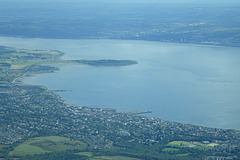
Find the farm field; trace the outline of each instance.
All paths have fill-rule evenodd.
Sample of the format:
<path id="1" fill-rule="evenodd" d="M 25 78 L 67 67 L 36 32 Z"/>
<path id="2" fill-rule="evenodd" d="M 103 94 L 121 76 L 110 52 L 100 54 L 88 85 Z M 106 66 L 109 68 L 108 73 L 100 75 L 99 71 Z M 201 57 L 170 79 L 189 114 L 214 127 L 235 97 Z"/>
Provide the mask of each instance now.
<path id="1" fill-rule="evenodd" d="M 17 156 L 15 157 L 30 155 L 38 154 L 42 154 L 50 152 L 64 151 L 70 149 L 75 149 L 82 150 L 86 148 L 87 146 L 86 144 L 80 141 L 74 140 L 72 140 L 68 138 L 56 136 L 50 136 L 48 137 L 40 137 L 32 138 L 16 147 L 16 148 L 8 154 L 11 156 Z"/>

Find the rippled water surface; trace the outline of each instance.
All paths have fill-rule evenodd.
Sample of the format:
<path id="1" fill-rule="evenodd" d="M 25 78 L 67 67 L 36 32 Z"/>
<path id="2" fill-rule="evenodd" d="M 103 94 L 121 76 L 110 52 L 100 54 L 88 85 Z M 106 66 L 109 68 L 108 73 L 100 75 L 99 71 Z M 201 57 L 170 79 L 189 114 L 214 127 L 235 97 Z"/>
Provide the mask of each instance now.
<path id="1" fill-rule="evenodd" d="M 54 73 L 37 75 L 30 77 L 24 79 L 24 83 L 44 85 L 51 89 L 72 90 L 65 92 L 57 92 L 61 97 L 69 103 L 88 106 L 110 108 L 114 108 L 120 111 L 146 111 L 150 110 L 154 112 L 147 116 L 159 117 L 163 119 L 168 120 L 214 127 L 233 128 L 240 129 L 240 48 L 210 46 L 183 44 L 179 44 L 139 41 L 111 40 L 86 40 L 52 39 L 35 39 L 4 37 L 0 37 L 0 45 L 5 45 L 19 48 L 34 49 L 44 49 L 59 50 L 66 53 L 62 58 L 65 59 L 124 59 L 137 60 L 139 64 L 130 66 L 116 67 L 96 67 L 81 65 L 57 65 L 61 70 Z"/>

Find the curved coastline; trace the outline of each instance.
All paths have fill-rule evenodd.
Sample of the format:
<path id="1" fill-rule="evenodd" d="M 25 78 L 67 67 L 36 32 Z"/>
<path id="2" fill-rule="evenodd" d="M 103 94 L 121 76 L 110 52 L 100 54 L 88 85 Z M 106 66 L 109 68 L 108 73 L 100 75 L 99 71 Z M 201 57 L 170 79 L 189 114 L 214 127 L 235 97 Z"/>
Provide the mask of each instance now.
<path id="1" fill-rule="evenodd" d="M 134 107 L 132 104 L 127 105 L 125 104 L 118 104 L 120 105 L 112 104 L 105 104 L 101 104 L 93 102 L 89 103 L 84 103 L 82 104 L 80 103 L 76 105 L 95 106 L 107 107 L 108 108 L 112 106 L 116 106 L 116 110 L 117 109 L 123 106 L 126 107 L 123 111 L 130 110 L 128 109 L 134 110 L 144 111 L 148 110 L 152 110 L 154 112 L 150 116 L 156 117 L 160 117 L 168 120 L 181 122 L 185 123 L 198 124 L 206 126 L 208 124 L 202 124 L 197 121 L 193 122 L 187 121 L 187 122 L 182 119 L 178 120 L 172 119 L 168 119 L 169 117 L 164 116 L 156 115 L 157 111 L 153 108 L 144 108 Z M 80 47 L 85 47 L 89 46 L 90 42 L 92 42 L 96 45 L 92 47 L 100 46 L 105 43 L 108 42 L 107 44 L 114 45 L 112 46 L 123 47 L 129 49 L 132 51 L 136 46 L 135 47 L 132 43 L 128 43 L 131 41 L 127 41 L 113 40 L 114 41 L 108 40 L 96 40 L 98 41 L 91 40 L 82 41 L 82 39 L 80 42 Z M 105 70 L 104 68 L 100 68 L 96 70 L 99 70 L 93 73 L 94 75 L 96 72 L 96 75 L 101 76 L 101 73 L 105 74 L 104 75 L 108 74 L 108 71 L 112 71 L 109 73 L 114 73 L 113 75 L 117 76 L 113 82 L 116 81 L 119 73 L 124 73 L 127 69 L 128 72 L 128 67 L 124 67 L 121 69 L 113 69 L 109 68 L 105 73 L 104 69 Z M 130 70 L 133 70 L 127 75 L 132 75 L 133 77 L 138 76 L 142 76 L 140 75 L 134 75 L 136 70 L 135 71 L 136 66 L 139 70 L 143 70 L 147 67 L 146 64 L 145 59 L 144 60 L 136 58 L 140 63 L 139 64 L 139 65 L 134 66 L 130 66 Z M 76 70 L 81 70 L 81 72 L 76 72 L 77 74 L 82 76 L 84 77 L 88 77 L 93 80 L 94 76 L 90 76 L 90 72 L 91 72 L 96 69 L 93 68 L 88 68 L 87 66 L 85 67 L 77 67 Z M 123 59 L 136 59 L 132 56 L 129 57 L 125 55 L 129 54 L 126 50 L 120 50 L 121 48 L 119 49 L 120 54 L 121 53 L 125 53 L 126 54 L 120 57 L 117 54 L 117 58 L 113 57 L 112 58 L 110 54 L 108 54 L 102 57 L 98 57 L 98 54 L 96 57 L 101 60 L 102 59 L 106 59 L 107 56 L 110 55 L 110 59 L 122 59 L 121 57 L 127 57 Z M 164 53 L 164 54 L 161 55 L 168 55 L 163 52 L 169 48 L 173 48 L 176 44 L 169 44 L 166 46 L 163 45 L 163 43 L 154 42 L 153 45 L 161 46 L 155 49 L 156 50 L 162 49 L 162 45 L 164 50 L 158 53 Z M 138 45 L 150 48 L 152 47 L 152 44 L 148 42 L 144 41 L 137 41 Z M 64 58 L 60 57 L 63 61 L 65 60 L 72 59 L 76 59 L 77 55 L 73 55 L 70 53 L 70 56 L 65 56 L 69 54 L 68 52 L 65 53 L 68 53 L 63 56 Z M 65 87 L 66 88 L 58 87 L 53 88 L 49 87 L 53 90 L 57 90 L 61 89 L 68 90 L 73 90 L 72 94 L 77 94 L 74 91 L 76 88 L 69 87 L 71 88 Z M 189 47 L 194 49 L 194 45 L 185 45 L 177 44 L 178 50 L 181 50 L 185 48 L 183 47 L 187 47 L 188 50 L 190 48 Z M 33 41 L 33 45 L 29 42 L 33 40 L 32 39 L 28 39 L 26 45 L 30 46 L 35 49 L 35 44 L 39 44 L 41 47 L 41 43 L 37 43 L 37 41 Z M 87 53 L 83 55 L 86 55 L 90 57 L 87 59 L 96 59 L 94 54 L 92 55 L 87 52 L 87 50 L 82 50 L 84 51 L 79 50 L 83 53 Z M 213 49 L 217 48 L 221 53 L 223 49 L 224 51 L 224 47 L 215 46 L 211 47 L 207 46 L 207 47 L 203 49 Z M 66 71 L 65 66 L 64 67 L 60 66 L 61 68 L 61 72 L 65 70 L 65 72 L 70 72 L 71 69 L 74 69 L 75 64 L 74 66 L 70 67 L 68 67 Z M 153 106 L 153 104 L 136 104 L 136 106 Z M 158 59 L 156 56 L 154 60 L 149 59 L 150 61 L 154 63 L 158 63 L 158 61 L 154 61 Z M 118 84 L 114 84 L 113 88 L 114 87 L 124 87 L 122 83 L 120 86 Z M 202 49 L 201 46 L 197 45 L 197 49 L 200 50 L 199 53 L 202 54 L 200 49 Z M 229 49 L 238 50 L 235 48 L 230 47 L 232 48 L 225 48 L 226 52 Z M 57 41 L 57 42 L 54 39 L 54 43 L 58 44 L 59 42 L 61 45 L 61 40 Z M 50 46 L 49 40 L 43 42 L 44 46 L 47 42 Z M 144 56 L 148 59 L 148 50 Z M 55 76 L 55 73 L 61 77 L 58 78 L 64 78 L 60 76 L 59 72 L 55 72 L 54 74 Z M 129 80 L 135 80 L 133 79 L 129 79 L 129 77 L 124 77 L 124 79 Z M 225 127 L 217 126 L 217 127 L 224 128 L 233 128 L 231 127 Z M 93 52 L 96 52 L 98 48 L 94 48 Z M 64 43 L 67 43 L 68 46 L 68 40 L 64 40 Z M 69 42 L 77 42 L 79 42 L 74 40 L 72 41 L 70 39 Z M 170 112 L 172 115 L 172 112 L 166 111 L 167 116 Z M 191 50 L 194 54 L 191 55 L 195 55 L 195 50 Z M 161 115 L 163 113 L 164 109 L 158 109 L 162 111 Z M 11 40 L 12 44 L 16 43 L 18 43 Z M 164 58 L 161 62 L 161 63 L 165 63 Z M 109 53 L 115 53 L 111 51 L 113 50 L 109 50 Z M 39 76 L 38 77 L 38 78 L 43 77 L 45 76 L 43 75 Z M 59 93 L 61 96 L 65 94 L 63 93 Z M 71 100 L 67 99 L 67 101 L 71 103 Z M 216 127 L 216 126 L 212 125 L 208 127 Z M 217 115 L 213 115 L 213 119 L 214 118 L 216 118 L 214 116 L 219 116 Z M 25 42 L 21 39 L 18 39 L 22 42 Z M 82 57 L 82 59 L 86 59 L 86 57 Z M 53 74 L 49 74 L 51 78 Z M 52 49 L 47 47 L 47 50 Z M 202 61 L 200 57 L 199 62 Z M 191 87 L 192 89 L 192 86 L 188 86 L 187 88 Z M 84 99 L 87 97 L 83 95 Z M 195 70 L 191 71 L 190 69 L 191 72 L 195 72 Z M 70 45 L 70 47 L 75 47 L 71 45 Z M 58 47 L 57 50 L 61 50 Z M 138 49 L 142 51 L 142 48 Z M 172 69 L 178 69 L 176 67 Z M 94 87 L 93 89 L 99 89 Z M 200 118 L 204 119 L 204 116 Z M 185 75 L 186 72 L 183 70 Z M 54 79 L 50 81 L 55 81 Z M 156 55 L 154 52 L 154 56 Z M 176 53 L 176 57 L 178 57 L 177 55 Z M 119 75 L 121 78 L 121 74 Z M 188 76 L 187 74 L 184 76 Z M 31 79 L 33 78 L 35 77 L 31 77 Z M 215 80 L 211 80 L 212 82 Z M 72 104 L 76 104 L 75 102 Z M 75 53 L 77 53 L 80 51 L 76 50 L 79 51 Z M 140 55 L 141 57 L 141 54 L 137 54 Z M 163 77 L 165 76 L 160 75 Z M 82 81 L 78 81 L 81 82 L 82 84 Z M 51 48 L 54 49 L 54 47 Z M 133 109 L 131 107 L 133 106 Z M 112 43 L 109 42 L 114 42 Z M 102 46 L 105 47 L 107 46 Z M 205 56 L 204 54 L 203 57 Z M 163 75 L 165 74 L 164 72 Z M 103 88 L 98 88 L 101 89 Z M 150 93 L 153 91 L 149 92 Z"/>
<path id="2" fill-rule="evenodd" d="M 39 140 L 34 145 L 41 148 L 47 145 L 63 146 L 67 151 L 61 150 L 62 154 L 69 154 L 69 150 L 78 147 L 85 147 L 92 158 L 94 153 L 98 153 L 114 151 L 109 154 L 119 156 L 122 152 L 126 152 L 129 157 L 143 158 L 152 157 L 156 159 L 163 158 L 163 156 L 169 157 L 168 150 L 178 150 L 177 154 L 171 154 L 171 157 L 178 159 L 178 153 L 183 153 L 184 157 L 195 158 L 196 154 L 200 157 L 208 156 L 209 150 L 214 156 L 218 155 L 222 156 L 223 153 L 229 157 L 235 156 L 235 153 L 230 154 L 226 148 L 238 149 L 240 145 L 239 141 L 240 135 L 239 130 L 233 130 L 207 127 L 189 124 L 167 121 L 161 119 L 144 116 L 142 114 L 150 113 L 153 111 L 139 112 L 119 112 L 114 109 L 98 108 L 72 105 L 61 99 L 53 90 L 49 90 L 47 87 L 36 85 L 27 85 L 17 84 L 10 81 L 7 83 L 1 82 L 0 85 L 1 90 L 0 95 L 2 105 L 0 109 L 5 111 L 0 120 L 4 122 L 0 131 L 1 139 L 0 139 L 2 150 L 6 151 L 4 156 L 13 158 L 18 157 L 22 157 L 28 154 L 33 154 L 37 157 L 43 157 L 38 151 L 30 152 L 24 148 L 34 137 Z M 12 72 L 15 77 L 17 72 L 31 74 L 46 73 L 51 67 L 41 66 L 39 62 L 35 65 L 25 66 L 27 70 L 19 63 L 22 57 L 25 62 L 24 55 L 29 52 L 25 50 L 26 52 L 20 52 L 20 57 L 17 64 L 12 62 L 15 66 Z M 86 153 L 85 150 L 72 150 L 71 155 Z M 68 143 L 53 143 L 56 141 L 66 140 L 66 138 L 70 138 Z M 1 68 L 2 72 L 7 71 L 9 75 L 9 68 Z M 27 148 L 32 147 L 34 143 L 30 143 Z M 185 149 L 188 149 L 188 154 L 185 156 Z M 128 151 L 124 148 L 132 148 Z M 58 153 L 51 150 L 53 154 Z M 143 153 L 139 152 L 139 147 Z M 184 149 L 181 145 L 184 144 Z"/>

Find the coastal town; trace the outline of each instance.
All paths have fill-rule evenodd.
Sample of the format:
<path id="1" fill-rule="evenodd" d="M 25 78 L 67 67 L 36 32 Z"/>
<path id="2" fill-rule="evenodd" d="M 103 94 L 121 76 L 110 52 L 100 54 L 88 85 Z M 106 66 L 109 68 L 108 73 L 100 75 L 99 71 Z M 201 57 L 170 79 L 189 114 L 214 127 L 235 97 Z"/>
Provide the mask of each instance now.
<path id="1" fill-rule="evenodd" d="M 28 137 L 45 136 L 51 135 L 68 137 L 72 139 L 80 140 L 88 144 L 92 149 L 108 149 L 112 150 L 116 149 L 124 150 L 132 145 L 137 145 L 144 146 L 148 148 L 156 148 L 163 150 L 166 148 L 176 148 L 176 146 L 170 146 L 171 142 L 178 141 L 182 141 L 187 142 L 186 147 L 195 150 L 201 146 L 204 149 L 199 151 L 205 153 L 210 151 L 220 155 L 226 154 L 228 157 L 233 158 L 237 156 L 228 151 L 234 151 L 240 147 L 240 135 L 239 131 L 204 127 L 167 121 L 157 118 L 153 118 L 142 116 L 129 112 L 119 112 L 113 109 L 96 108 L 70 105 L 61 100 L 57 95 L 43 87 L 39 86 L 29 86 L 1 85 L 1 119 L 0 144 L 11 145 L 19 141 Z"/>
<path id="2" fill-rule="evenodd" d="M 187 0 L 136 0 L 126 1 L 92 0 L 88 1 L 64 0 L 57 1 L 37 0 L 25 0 L 13 1 L 1 0 L 0 5 L 0 160 L 164 160 L 240 160 L 240 129 L 238 125 L 239 119 L 239 79 L 240 15 L 240 4 L 238 0 L 207 1 Z M 52 90 L 43 85 L 28 85 L 23 83 L 23 78 L 44 73 L 52 73 L 60 70 L 62 65 L 70 66 L 81 65 L 82 68 L 95 67 L 106 69 L 113 68 L 137 68 L 142 65 L 139 70 L 145 71 L 142 77 L 133 75 L 134 71 L 124 74 L 144 81 L 137 86 L 138 92 L 149 94 L 154 89 L 142 90 L 145 84 L 153 84 L 145 79 L 149 77 L 145 73 L 156 69 L 148 64 L 144 64 L 145 61 L 156 64 L 163 72 L 152 72 L 151 75 L 159 75 L 167 81 L 174 79 L 173 83 L 162 83 L 166 86 L 172 86 L 168 89 L 160 88 L 164 94 L 158 94 L 159 101 L 166 99 L 175 103 L 176 107 L 168 111 L 164 111 L 165 108 L 158 108 L 158 112 L 165 113 L 176 112 L 181 116 L 189 115 L 205 121 L 205 124 L 210 126 L 212 122 L 200 114 L 205 108 L 211 108 L 211 111 L 206 110 L 208 116 L 218 120 L 222 117 L 220 124 L 234 123 L 236 129 L 216 128 L 170 121 L 159 118 L 153 118 L 151 109 L 129 112 L 124 112 L 113 109 L 113 105 L 103 105 L 96 103 L 94 98 L 90 98 L 91 103 L 80 102 L 79 105 L 74 105 L 62 99 L 59 92 L 71 92 L 84 100 L 84 91 L 79 95 L 74 92 L 75 83 L 71 83 L 74 89 L 61 86 Z M 128 90 L 123 90 L 124 94 L 137 106 L 151 106 L 151 98 L 137 98 L 146 100 L 146 104 L 138 103 L 128 96 Z M 177 102 L 183 94 L 192 103 L 180 113 L 182 105 Z M 209 101 L 203 103 L 187 95 L 193 95 L 197 97 L 205 96 Z M 166 46 L 154 48 L 144 41 L 159 44 L 170 44 Z M 176 47 L 188 46 L 187 50 L 182 52 L 177 47 L 176 52 L 168 52 Z M 85 59 L 77 59 L 67 55 L 75 52 Z M 103 73 L 98 70 L 99 76 L 85 70 L 94 76 L 98 82 Z M 216 54 L 212 52 L 206 53 L 206 47 L 217 49 Z M 116 56 L 119 52 L 127 55 L 131 52 L 138 56 Z M 188 83 L 193 85 L 181 85 L 179 77 Z M 182 91 L 194 87 L 194 91 L 187 94 Z M 121 78 L 109 74 L 116 79 L 122 79 L 120 72 L 114 70 Z M 78 77 L 89 80 L 93 79 L 82 74 Z M 163 56 L 158 56 L 149 53 L 155 50 Z M 169 91 L 173 88 L 177 88 L 176 95 Z M 122 46 L 116 51 L 110 49 L 115 46 Z M 103 95 L 110 99 L 105 92 L 110 90 L 105 88 Z M 140 47 L 136 46 L 129 42 L 138 42 Z M 195 110 L 202 104 L 201 112 Z M 81 105 L 82 104 L 93 104 L 94 107 Z M 163 79 L 153 78 L 157 83 Z M 192 83 L 189 78 L 193 78 L 197 80 Z M 115 82 L 114 87 L 118 88 L 119 83 Z M 176 71 L 178 76 L 174 76 L 172 71 Z M 190 119 L 189 123 L 199 123 Z M 88 85 L 77 80 L 78 84 Z M 217 111 L 221 112 L 220 116 L 216 116 Z M 173 86 L 179 83 L 180 88 Z M 209 104 L 215 105 L 213 110 Z M 156 104 L 163 107 L 168 105 Z M 129 87 L 124 81 L 124 86 Z M 142 54 L 138 50 L 146 52 Z M 220 107 L 224 104 L 224 110 Z M 193 49 L 196 44 L 197 50 Z M 112 54 L 105 56 L 108 52 Z M 192 56 L 196 57 L 194 62 Z M 166 77 L 164 73 L 171 76 Z M 199 64 L 200 68 L 194 65 Z M 78 75 L 74 72 L 67 70 L 72 73 Z M 97 44 L 95 40 L 100 40 Z M 92 56 L 90 52 L 95 52 Z M 217 94 L 222 94 L 218 98 Z M 111 108 L 101 108 L 107 106 Z M 196 111 L 194 115 L 192 110 Z"/>
<path id="3" fill-rule="evenodd" d="M 29 85 L 25 85 L 17 78 L 35 73 L 52 72 L 58 68 L 39 65 L 42 63 L 45 64 L 45 57 L 52 57 L 46 62 L 58 62 L 57 57 L 61 54 L 56 51 L 30 51 L 24 50 L 18 51 L 12 48 L 1 47 L 1 55 L 0 106 L 0 120 L 1 124 L 0 137 L 0 158 L 15 158 L 8 155 L 18 145 L 32 137 L 53 136 L 59 136 L 81 141 L 88 145 L 88 151 L 95 153 L 106 155 L 122 155 L 144 159 L 160 159 L 165 156 L 171 157 L 171 159 L 179 159 L 179 155 L 183 158 L 210 158 L 217 157 L 231 159 L 235 159 L 239 158 L 240 137 L 240 131 L 236 130 L 213 128 L 167 121 L 157 118 L 153 118 L 142 115 L 137 112 L 121 112 L 111 109 L 82 106 L 75 106 L 67 103 L 60 98 L 55 92 L 50 90 L 43 86 Z"/>

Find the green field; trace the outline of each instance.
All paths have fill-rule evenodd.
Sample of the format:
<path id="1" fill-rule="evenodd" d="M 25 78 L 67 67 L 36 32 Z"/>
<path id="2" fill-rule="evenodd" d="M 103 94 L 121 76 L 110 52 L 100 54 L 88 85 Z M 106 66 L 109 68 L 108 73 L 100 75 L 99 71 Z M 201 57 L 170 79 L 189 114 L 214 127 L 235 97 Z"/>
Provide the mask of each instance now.
<path id="1" fill-rule="evenodd" d="M 34 73 L 36 73 L 36 71 L 43 72 L 47 72 L 52 70 L 48 68 L 42 69 L 45 67 L 39 67 L 39 65 L 43 64 L 56 63 L 63 62 L 57 58 L 64 53 L 62 53 L 57 51 L 51 51 L 35 50 L 31 50 L 17 49 L 9 47 L 0 46 L 0 52 L 1 56 L 0 61 L 0 68 L 1 72 L 0 79 L 1 79 L 0 84 L 13 83 L 20 77 L 27 73 L 29 74 Z"/>
<path id="2" fill-rule="evenodd" d="M 179 141 L 173 141 L 167 144 L 168 147 L 175 147 L 179 148 L 186 147 L 202 150 L 210 148 L 208 147 L 213 147 L 219 145 L 215 143 L 205 144 L 204 144 L 200 142 L 195 142 Z"/>
<path id="3" fill-rule="evenodd" d="M 206 146 L 210 147 L 214 147 L 220 145 L 216 143 L 211 143 Z"/>
<path id="4" fill-rule="evenodd" d="M 90 158 L 90 160 L 139 160 L 141 159 L 127 157 L 123 156 L 97 156 L 99 157 Z"/>
<path id="5" fill-rule="evenodd" d="M 86 148 L 87 146 L 86 144 L 80 141 L 74 140 L 68 139 L 70 138 L 55 136 L 50 136 L 48 137 L 40 137 L 32 138 L 21 144 L 17 146 L 14 150 L 9 153 L 10 156 L 12 156 L 16 157 L 28 155 L 41 154 L 51 152 L 63 151 L 71 149 L 77 149 L 82 150 Z"/>
<path id="6" fill-rule="evenodd" d="M 175 148 L 165 148 L 161 151 L 166 152 L 175 152 L 180 150 L 176 148 Z"/>
<path id="7" fill-rule="evenodd" d="M 139 160 L 141 159 L 135 158 L 134 158 L 123 156 L 93 156 L 93 152 L 81 152 L 77 153 L 79 155 L 83 155 L 89 157 L 89 160 Z"/>
<path id="8" fill-rule="evenodd" d="M 22 69 L 28 65 L 20 65 L 12 64 L 10 69 Z"/>
<path id="9" fill-rule="evenodd" d="M 190 153 L 187 153 L 183 154 L 178 154 L 175 156 L 184 157 L 190 155 Z"/>
<path id="10" fill-rule="evenodd" d="M 87 156 L 88 157 L 92 157 L 93 155 L 93 153 L 91 152 L 79 152 L 81 153 L 77 153 L 75 154 Z"/>
<path id="11" fill-rule="evenodd" d="M 187 146 L 191 143 L 185 141 L 173 141 L 167 144 L 169 145 L 166 146 L 179 147 Z"/>

